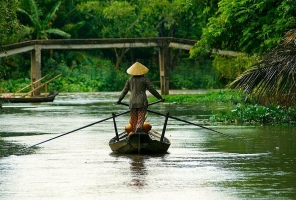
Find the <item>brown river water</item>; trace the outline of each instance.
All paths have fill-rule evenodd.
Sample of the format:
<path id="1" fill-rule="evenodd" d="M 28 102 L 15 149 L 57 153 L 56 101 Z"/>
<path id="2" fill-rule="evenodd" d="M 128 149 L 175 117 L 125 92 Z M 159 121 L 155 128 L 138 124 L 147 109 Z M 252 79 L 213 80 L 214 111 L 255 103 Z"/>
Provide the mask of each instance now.
<path id="1" fill-rule="evenodd" d="M 296 136 L 294 127 L 283 128 L 268 126 L 225 126 L 217 125 L 208 127 L 247 142 L 246 143 L 231 139 L 215 132 L 175 120 L 169 119 L 165 136 L 172 142 L 167 154 L 147 155 L 136 154 L 124 155 L 113 154 L 107 142 L 114 136 L 113 120 L 109 120 L 66 135 L 29 149 L 21 154 L 18 150 L 30 146 L 95 122 L 112 116 L 112 112 L 119 113 L 126 111 L 127 107 L 120 105 L 114 105 L 119 93 L 101 93 L 65 93 L 59 94 L 54 102 L 37 104 L 13 104 L 5 103 L 0 111 L 0 200 L 37 199 L 144 199 L 223 199 L 296 199 Z M 168 112 L 173 116 L 189 121 L 196 122 L 209 117 L 211 112 L 227 108 L 231 105 L 217 104 L 203 104 L 185 105 L 161 103 L 150 106 L 150 109 L 164 114 Z M 161 131 L 164 121 L 164 117 L 148 113 L 148 120 L 152 125 L 154 130 Z M 129 114 L 117 117 L 117 127 L 121 131 L 128 121 Z M 261 148 L 255 148 L 251 143 Z"/>

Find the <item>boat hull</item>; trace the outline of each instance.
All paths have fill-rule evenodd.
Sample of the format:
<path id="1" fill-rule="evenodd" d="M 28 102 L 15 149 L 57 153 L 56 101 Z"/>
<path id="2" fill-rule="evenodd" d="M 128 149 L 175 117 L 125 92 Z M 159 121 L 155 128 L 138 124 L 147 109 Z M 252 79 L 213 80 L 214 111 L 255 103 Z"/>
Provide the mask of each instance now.
<path id="1" fill-rule="evenodd" d="M 28 98 L 22 97 L 10 97 L 8 98 L 4 97 L 0 97 L 0 102 L 7 103 L 34 103 L 49 102 L 53 102 L 55 98 L 58 94 L 58 92 L 53 93 L 55 94 L 51 94 L 47 96 L 43 96 L 29 97 Z"/>
<path id="2" fill-rule="evenodd" d="M 170 141 L 166 138 L 164 137 L 163 141 L 160 141 L 161 136 L 158 132 L 154 131 L 149 131 L 149 133 L 148 134 L 144 132 L 137 132 L 129 136 L 126 132 L 119 134 L 119 141 L 117 141 L 116 137 L 112 138 L 109 143 L 109 145 L 112 151 L 116 153 L 143 153 L 147 154 L 162 153 L 166 153 L 170 146 Z"/>

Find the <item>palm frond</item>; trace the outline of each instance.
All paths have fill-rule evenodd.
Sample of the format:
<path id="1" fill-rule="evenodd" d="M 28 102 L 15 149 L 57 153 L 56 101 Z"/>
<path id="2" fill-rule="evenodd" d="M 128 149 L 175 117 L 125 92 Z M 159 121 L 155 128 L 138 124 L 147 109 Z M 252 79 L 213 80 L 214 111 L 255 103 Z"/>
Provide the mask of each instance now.
<path id="1" fill-rule="evenodd" d="M 42 22 L 42 27 L 46 27 L 53 18 L 61 3 L 61 1 L 60 1 L 58 2 L 54 5 L 54 6 L 46 16 L 46 17 Z"/>
<path id="2" fill-rule="evenodd" d="M 251 96 L 256 100 L 262 103 L 273 103 L 289 105 L 295 105 L 296 103 L 295 101 L 291 101 L 296 98 L 296 36 L 296 30 L 290 30 L 285 36 L 282 43 L 272 50 L 266 54 L 260 62 L 253 66 L 238 77 L 230 85 L 231 88 L 243 90 L 247 94 Z"/>
<path id="3" fill-rule="evenodd" d="M 37 3 L 33 0 L 29 0 L 30 11 L 30 15 L 33 20 L 31 20 L 34 25 L 36 26 L 37 23 L 40 27 L 41 22 L 40 24 L 40 17 L 42 14 L 41 10 L 39 8 Z"/>
<path id="4" fill-rule="evenodd" d="M 26 15 L 30 20 L 31 22 L 34 26 L 35 27 L 39 27 L 40 30 L 40 27 L 39 18 L 36 19 L 33 15 L 30 14 L 26 11 L 20 8 L 18 8 L 17 11 L 21 13 Z"/>

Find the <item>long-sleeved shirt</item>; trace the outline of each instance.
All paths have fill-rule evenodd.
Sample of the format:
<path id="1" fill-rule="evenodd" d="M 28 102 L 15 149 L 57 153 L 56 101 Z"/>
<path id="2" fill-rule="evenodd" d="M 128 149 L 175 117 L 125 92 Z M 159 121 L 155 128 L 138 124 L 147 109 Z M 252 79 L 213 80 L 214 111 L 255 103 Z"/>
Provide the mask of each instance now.
<path id="1" fill-rule="evenodd" d="M 143 107 L 147 108 L 148 106 L 148 102 L 146 94 L 146 90 L 147 90 L 158 99 L 162 99 L 162 97 L 156 90 L 151 83 L 149 79 L 142 75 L 143 76 L 133 76 L 127 80 L 125 85 L 119 98 L 119 102 L 122 101 L 126 94 L 130 91 L 131 96 L 130 97 L 130 101 L 129 106 L 131 109 L 134 108 L 143 108 Z"/>

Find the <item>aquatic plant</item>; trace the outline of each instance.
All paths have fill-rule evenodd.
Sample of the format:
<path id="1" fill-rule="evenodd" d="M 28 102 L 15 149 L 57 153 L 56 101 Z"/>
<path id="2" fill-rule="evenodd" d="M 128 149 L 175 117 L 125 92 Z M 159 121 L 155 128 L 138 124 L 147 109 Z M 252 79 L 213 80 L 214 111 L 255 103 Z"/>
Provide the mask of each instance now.
<path id="1" fill-rule="evenodd" d="M 296 111 L 296 107 L 290 107 L 288 108 L 277 105 L 262 106 L 255 104 L 256 105 L 245 104 L 245 105 L 238 103 L 235 109 L 231 110 L 231 112 L 220 111 L 218 114 L 214 114 L 209 118 L 209 122 L 215 122 L 241 124 L 264 125 L 295 125 L 296 120 L 296 116 L 295 111 Z"/>
<path id="2" fill-rule="evenodd" d="M 165 96 L 166 100 L 166 102 L 171 103 L 178 103 L 182 104 L 187 103 L 185 104 L 200 103 L 214 102 L 219 103 L 226 103 L 230 102 L 234 104 L 236 104 L 244 101 L 244 97 L 243 94 L 235 91 L 227 90 L 218 90 L 220 91 L 215 91 L 209 92 L 211 91 L 201 94 L 177 94 L 167 95 Z M 152 100 L 156 100 L 155 98 L 153 99 L 152 97 Z"/>

